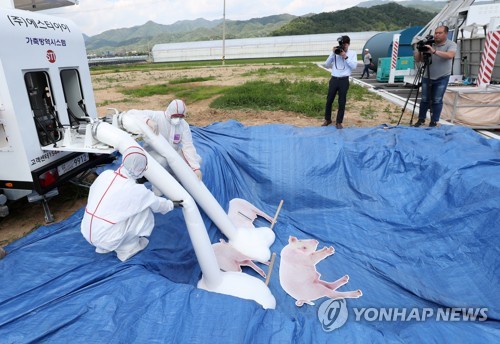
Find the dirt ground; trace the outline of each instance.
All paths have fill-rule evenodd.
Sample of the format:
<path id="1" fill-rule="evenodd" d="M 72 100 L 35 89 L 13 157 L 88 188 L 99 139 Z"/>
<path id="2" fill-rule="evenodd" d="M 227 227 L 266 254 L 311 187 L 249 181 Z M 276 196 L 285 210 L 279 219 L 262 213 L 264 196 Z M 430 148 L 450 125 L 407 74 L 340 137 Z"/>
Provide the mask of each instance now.
<path id="1" fill-rule="evenodd" d="M 149 84 L 161 84 L 173 79 L 201 77 L 213 77 L 213 80 L 203 82 L 203 86 L 209 84 L 230 86 L 238 85 L 250 80 L 263 77 L 257 73 L 251 74 L 259 69 L 266 68 L 277 68 L 272 65 L 247 65 L 243 66 L 226 66 L 157 71 L 118 72 L 111 74 L 94 75 L 92 79 L 95 99 L 98 109 L 98 115 L 103 116 L 110 112 L 109 108 L 116 108 L 120 111 L 135 109 L 163 110 L 174 96 L 155 96 L 133 100 L 129 99 L 118 91 L 124 86 L 137 86 Z M 323 121 L 322 114 L 318 114 L 316 119 L 292 112 L 280 111 L 236 111 L 216 110 L 208 107 L 212 99 L 187 104 L 188 110 L 187 122 L 195 126 L 205 126 L 215 122 L 221 122 L 234 119 L 248 126 L 270 124 L 290 124 L 298 127 L 315 126 L 320 126 Z M 0 248 L 24 236 L 37 228 L 46 224 L 42 204 L 29 202 L 24 198 L 9 205 L 10 214 L 4 218 L 0 218 Z M 394 118 L 399 117 L 399 108 L 383 99 L 379 99 L 375 102 L 371 101 L 348 101 L 344 122 L 344 127 L 370 127 L 385 123 L 389 124 L 394 123 Z M 69 184 L 59 188 L 59 195 L 50 200 L 48 204 L 56 222 L 62 221 L 86 204 L 86 189 Z M 325 70 L 325 79 L 329 79 L 329 74 Z M 332 134 L 337 130 L 332 127 Z M 196 88 L 197 83 L 191 85 Z"/>

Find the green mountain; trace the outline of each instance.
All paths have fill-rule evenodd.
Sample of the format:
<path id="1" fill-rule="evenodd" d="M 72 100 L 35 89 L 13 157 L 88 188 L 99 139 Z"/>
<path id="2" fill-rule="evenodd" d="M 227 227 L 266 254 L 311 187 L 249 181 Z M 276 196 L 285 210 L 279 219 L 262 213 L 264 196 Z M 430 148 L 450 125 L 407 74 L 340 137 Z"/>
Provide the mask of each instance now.
<path id="1" fill-rule="evenodd" d="M 435 10 L 431 12 L 417 9 L 413 6 L 425 5 L 432 1 L 420 1 L 412 0 L 395 3 L 391 1 L 379 0 L 373 0 L 345 10 L 315 14 L 310 14 L 299 17 L 287 14 L 276 15 L 242 21 L 226 20 L 226 39 L 328 33 L 343 32 L 380 31 L 392 31 L 402 29 L 406 27 L 425 25 L 432 19 L 439 10 Z M 151 21 L 139 26 L 127 28 L 109 30 L 97 35 L 89 37 L 84 35 L 88 54 L 101 55 L 110 53 L 114 54 L 147 53 L 156 44 L 182 42 L 190 42 L 222 39 L 223 25 L 223 19 L 209 21 L 202 18 L 194 20 L 183 20 L 170 25 L 157 24 Z M 402 6 L 403 3 L 414 5 L 406 7 Z M 382 5 L 369 6 L 373 3 Z"/>
<path id="2" fill-rule="evenodd" d="M 223 23 L 222 19 L 209 21 L 201 18 L 200 19 L 179 21 L 170 25 L 164 25 L 155 23 L 150 21 L 142 25 L 129 28 L 109 30 L 86 39 L 86 46 L 88 54 L 100 54 L 108 52 L 119 53 L 134 51 L 148 52 L 154 44 L 180 42 L 200 41 L 222 39 Z M 260 18 L 256 18 L 244 21 L 238 21 L 226 20 L 226 39 L 238 38 L 263 37 L 270 35 L 268 34 L 298 17 L 289 14 L 281 14 Z"/>
<path id="3" fill-rule="evenodd" d="M 392 31 L 402 29 L 406 27 L 426 25 L 435 15 L 436 13 L 427 12 L 412 8 L 405 7 L 393 2 L 382 5 L 379 5 L 368 8 L 354 7 L 344 10 L 339 11 L 322 13 L 305 18 L 301 17 L 295 19 L 270 34 L 276 36 L 341 32 L 385 31 Z"/>
<path id="4" fill-rule="evenodd" d="M 421 0 L 409 0 L 405 1 L 400 1 L 396 2 L 396 3 L 405 7 L 414 8 L 425 11 L 430 12 L 437 13 L 446 5 L 448 1 Z M 368 1 L 362 2 L 356 5 L 358 7 L 368 8 L 374 6 L 387 4 L 395 1 L 391 0 L 370 0 Z"/>

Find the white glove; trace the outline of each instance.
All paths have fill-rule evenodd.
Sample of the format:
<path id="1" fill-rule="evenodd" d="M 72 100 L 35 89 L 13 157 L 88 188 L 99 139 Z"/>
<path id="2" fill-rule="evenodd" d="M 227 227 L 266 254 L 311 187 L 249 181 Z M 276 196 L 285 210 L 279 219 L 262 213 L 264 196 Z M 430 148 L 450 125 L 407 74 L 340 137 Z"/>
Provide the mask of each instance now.
<path id="1" fill-rule="evenodd" d="M 158 134 L 158 125 L 154 120 L 148 119 L 146 122 L 146 123 L 157 136 Z"/>
<path id="2" fill-rule="evenodd" d="M 200 181 L 202 180 L 202 173 L 200 169 L 196 169 L 195 171 L 194 169 L 194 172 Z"/>
<path id="3" fill-rule="evenodd" d="M 159 212 L 164 215 L 174 209 L 174 205 L 172 201 L 164 198 L 160 197 L 160 207 Z"/>

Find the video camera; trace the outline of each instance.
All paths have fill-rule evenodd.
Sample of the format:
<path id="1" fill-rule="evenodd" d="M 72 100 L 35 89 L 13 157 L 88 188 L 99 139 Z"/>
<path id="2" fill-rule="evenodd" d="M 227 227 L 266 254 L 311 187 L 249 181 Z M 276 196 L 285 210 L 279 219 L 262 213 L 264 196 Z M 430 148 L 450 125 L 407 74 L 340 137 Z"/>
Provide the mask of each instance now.
<path id="1" fill-rule="evenodd" d="M 348 36 L 342 36 L 338 38 L 337 37 L 338 46 L 334 47 L 334 53 L 338 55 L 339 55 L 344 51 L 343 46 L 344 44 L 349 43 L 350 43 L 350 40 Z"/>
<path id="2" fill-rule="evenodd" d="M 429 34 L 425 38 L 420 41 L 417 42 L 417 50 L 420 52 L 427 52 L 428 50 L 429 49 L 424 46 L 426 45 L 431 45 L 435 43 L 435 41 L 434 36 L 433 36 Z"/>

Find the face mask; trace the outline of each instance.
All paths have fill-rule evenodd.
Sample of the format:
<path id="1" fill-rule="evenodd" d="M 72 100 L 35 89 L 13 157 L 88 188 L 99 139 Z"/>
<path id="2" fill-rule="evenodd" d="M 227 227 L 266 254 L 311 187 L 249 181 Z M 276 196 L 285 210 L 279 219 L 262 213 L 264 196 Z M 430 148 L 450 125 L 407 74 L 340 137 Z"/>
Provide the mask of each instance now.
<path id="1" fill-rule="evenodd" d="M 138 175 L 130 171 L 127 172 L 129 172 L 129 176 L 133 179 L 138 179 L 142 177 L 143 175 L 143 173 L 141 173 Z"/>
<path id="2" fill-rule="evenodd" d="M 173 126 L 177 126 L 180 122 L 181 118 L 177 117 L 173 118 L 172 119 L 171 117 L 170 122 Z"/>

